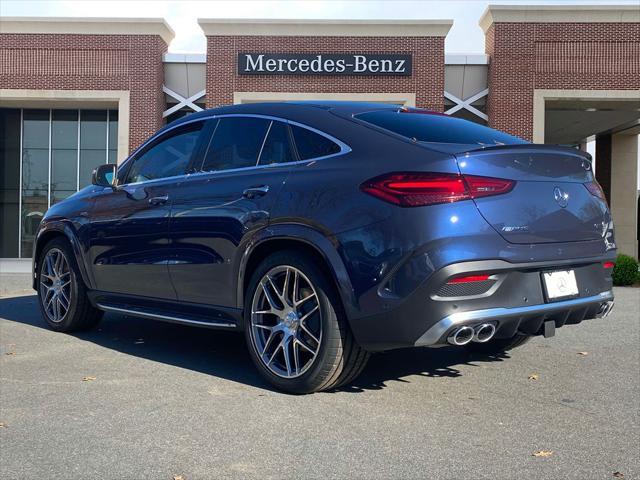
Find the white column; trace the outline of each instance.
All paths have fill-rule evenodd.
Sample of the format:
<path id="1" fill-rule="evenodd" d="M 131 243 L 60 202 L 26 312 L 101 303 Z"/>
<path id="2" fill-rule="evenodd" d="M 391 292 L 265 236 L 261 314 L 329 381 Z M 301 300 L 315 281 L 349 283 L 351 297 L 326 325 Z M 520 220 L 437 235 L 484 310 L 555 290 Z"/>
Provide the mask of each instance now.
<path id="1" fill-rule="evenodd" d="M 638 258 L 637 226 L 638 216 L 637 208 L 638 183 L 638 148 L 639 136 L 635 134 L 628 134 L 620 133 L 612 136 L 611 174 L 611 208 L 616 231 L 616 242 L 619 252 Z"/>

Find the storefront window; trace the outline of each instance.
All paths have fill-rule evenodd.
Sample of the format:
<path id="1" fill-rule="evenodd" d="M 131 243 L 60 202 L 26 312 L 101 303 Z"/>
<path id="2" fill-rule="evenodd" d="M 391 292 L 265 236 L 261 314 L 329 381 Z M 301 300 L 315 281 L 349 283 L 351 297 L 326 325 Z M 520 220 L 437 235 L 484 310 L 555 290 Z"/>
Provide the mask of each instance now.
<path id="1" fill-rule="evenodd" d="M 77 190 L 78 138 L 78 116 L 79 112 L 76 110 L 53 110 L 52 137 L 51 182 L 51 195 L 50 204 L 52 205 L 70 196 Z"/>
<path id="2" fill-rule="evenodd" d="M 0 109 L 0 258 L 18 258 L 18 229 L 20 184 L 20 149 L 21 111 L 17 109 Z"/>
<path id="3" fill-rule="evenodd" d="M 21 257 L 27 257 L 31 256 L 34 237 L 37 227 L 48 207 L 49 177 L 49 150 L 51 110 L 25 110 L 23 114 L 22 182 L 21 209 Z"/>
<path id="4" fill-rule="evenodd" d="M 108 111 L 108 163 L 116 164 L 117 162 L 118 129 L 118 111 Z"/>
<path id="5" fill-rule="evenodd" d="M 108 162 L 116 162 L 117 152 L 117 111 L 64 109 L 14 109 L 0 108 L 0 235 L 0 258 L 29 258 L 32 254 L 34 235 L 45 212 L 52 205 L 68 197 L 90 183 L 91 172 L 96 166 Z"/>
<path id="6" fill-rule="evenodd" d="M 89 110 L 85 110 L 81 112 L 80 132 L 80 188 L 84 187 L 90 183 L 90 177 L 92 172 L 98 165 L 107 163 L 107 136 L 108 132 L 107 115 L 107 111 Z"/>

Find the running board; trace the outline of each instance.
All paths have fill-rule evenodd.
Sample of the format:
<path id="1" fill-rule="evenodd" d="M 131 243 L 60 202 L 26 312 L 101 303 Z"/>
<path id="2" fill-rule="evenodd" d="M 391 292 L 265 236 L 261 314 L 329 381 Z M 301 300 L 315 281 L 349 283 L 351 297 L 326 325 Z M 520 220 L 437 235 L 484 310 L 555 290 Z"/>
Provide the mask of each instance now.
<path id="1" fill-rule="evenodd" d="M 124 314 L 144 318 L 163 321 L 173 323 L 213 328 L 235 328 L 238 326 L 234 323 L 228 322 L 211 322 L 176 316 L 151 312 L 140 309 L 133 309 L 118 307 L 101 303 L 96 303 L 96 307 L 104 311 Z"/>

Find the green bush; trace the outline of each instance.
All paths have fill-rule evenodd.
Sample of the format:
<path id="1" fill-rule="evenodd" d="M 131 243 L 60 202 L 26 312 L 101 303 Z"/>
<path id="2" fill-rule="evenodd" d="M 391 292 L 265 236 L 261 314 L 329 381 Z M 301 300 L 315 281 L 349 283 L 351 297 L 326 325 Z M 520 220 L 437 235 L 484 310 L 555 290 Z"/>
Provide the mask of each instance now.
<path id="1" fill-rule="evenodd" d="M 615 266 L 612 275 L 614 285 L 621 286 L 631 285 L 636 281 L 640 275 L 638 269 L 638 261 L 630 256 L 621 254 L 617 257 Z"/>

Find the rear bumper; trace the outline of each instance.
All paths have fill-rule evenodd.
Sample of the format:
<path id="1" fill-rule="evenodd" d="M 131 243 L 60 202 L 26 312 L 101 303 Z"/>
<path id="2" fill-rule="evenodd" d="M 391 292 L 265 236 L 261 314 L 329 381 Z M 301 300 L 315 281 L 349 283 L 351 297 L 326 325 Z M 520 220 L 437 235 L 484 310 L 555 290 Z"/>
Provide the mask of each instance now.
<path id="1" fill-rule="evenodd" d="M 352 330 L 359 344 L 369 351 L 380 351 L 406 347 L 444 345 L 452 332 L 465 325 L 473 326 L 488 322 L 496 327 L 495 338 L 508 338 L 518 333 L 532 335 L 543 335 L 545 322 L 553 320 L 556 328 L 603 316 L 610 310 L 613 300 L 611 271 L 603 268 L 603 262 L 611 260 L 613 253 L 601 257 L 545 262 L 512 263 L 502 260 L 486 260 L 451 264 L 436 271 L 410 293 L 394 295 L 403 285 L 391 279 L 382 283 L 376 295 L 384 304 L 376 314 L 350 318 Z M 574 269 L 580 293 L 576 297 L 554 301 L 548 300 L 543 286 L 542 271 Z M 447 282 L 452 277 L 481 273 L 490 273 L 493 282 L 480 289 L 452 290 Z M 406 264 L 413 267 L 409 260 Z"/>
<path id="2" fill-rule="evenodd" d="M 519 332 L 533 335 L 539 332 L 546 321 L 553 320 L 557 329 L 567 324 L 576 324 L 586 319 L 607 317 L 613 307 L 614 296 L 612 291 L 607 291 L 594 296 L 538 305 L 533 305 L 509 308 L 494 308 L 461 312 L 452 314 L 442 319 L 430 328 L 415 342 L 415 346 L 431 346 L 445 343 L 451 332 L 465 325 L 473 327 L 482 323 L 494 322 L 496 326 L 496 336 L 505 338 L 513 336 Z"/>

